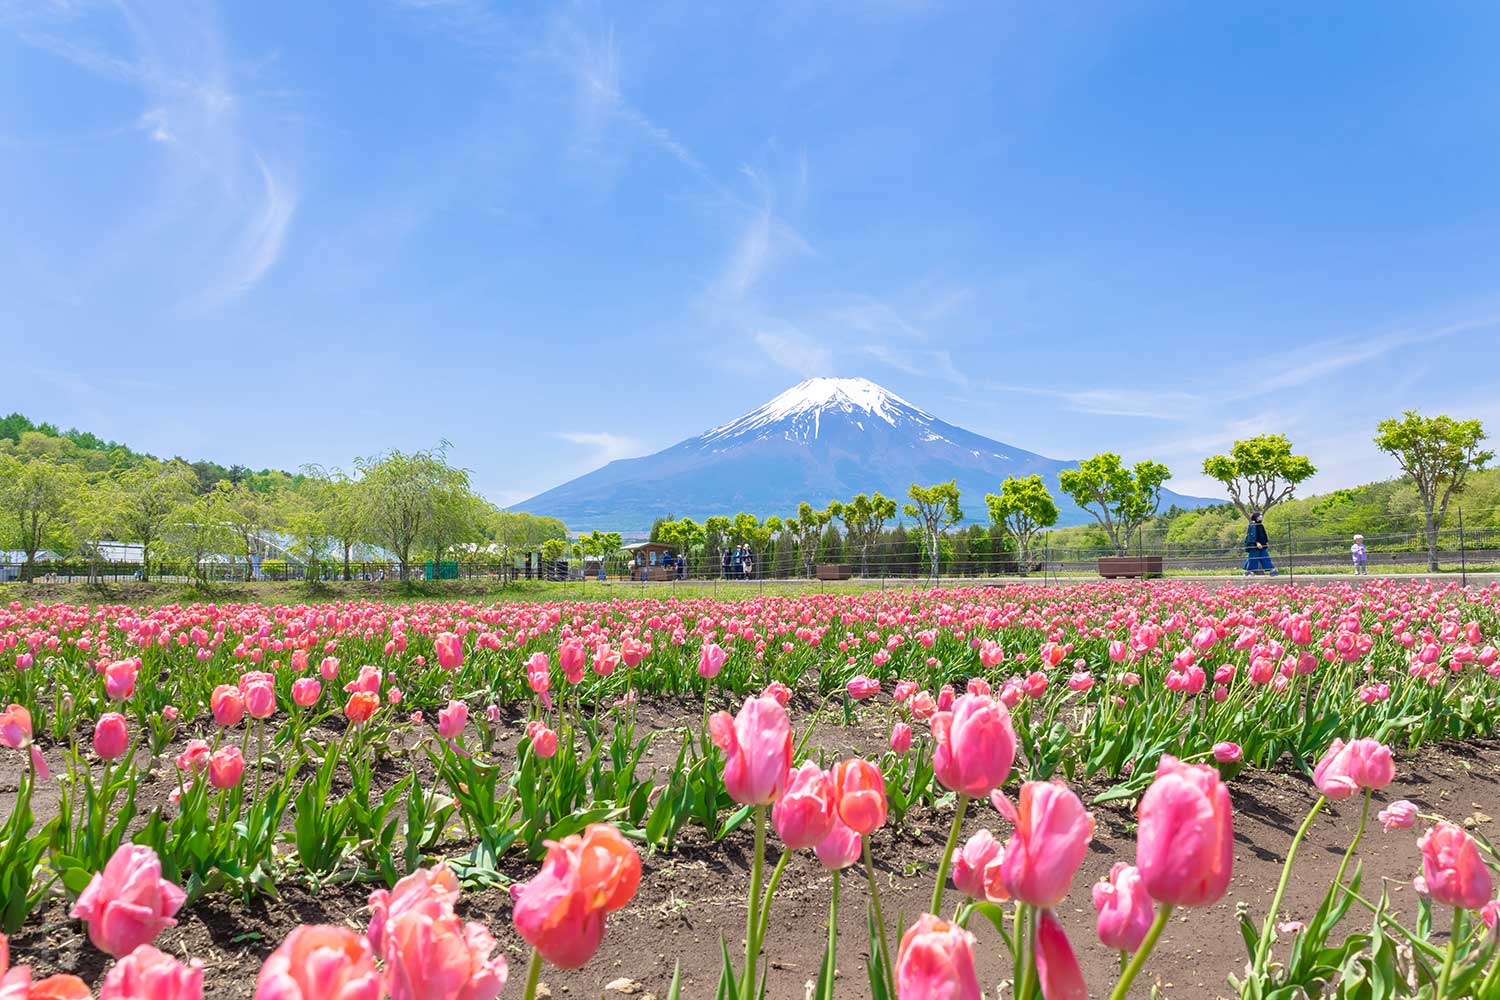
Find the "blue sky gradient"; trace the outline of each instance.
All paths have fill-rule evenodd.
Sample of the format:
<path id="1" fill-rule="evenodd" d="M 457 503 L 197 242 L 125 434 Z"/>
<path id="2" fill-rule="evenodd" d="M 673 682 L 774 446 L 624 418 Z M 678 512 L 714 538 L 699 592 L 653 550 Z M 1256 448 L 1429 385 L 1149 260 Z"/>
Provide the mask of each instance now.
<path id="1" fill-rule="evenodd" d="M 1321 467 L 1317 490 L 1394 474 L 1369 442 L 1376 420 L 1408 407 L 1500 421 L 1500 8 L 1492 4 L 969 4 L 934 2 L 559 5 L 430 0 L 363 4 L 0 0 L 0 340 L 6 362 L 0 406 L 163 453 L 282 468 L 450 440 L 453 456 L 497 503 L 514 502 L 610 459 L 653 451 L 752 408 L 808 374 L 864 375 L 957 425 L 1060 459 L 1110 449 L 1169 462 L 1179 492 L 1209 492 L 1198 463 L 1240 435 L 1282 430 Z"/>

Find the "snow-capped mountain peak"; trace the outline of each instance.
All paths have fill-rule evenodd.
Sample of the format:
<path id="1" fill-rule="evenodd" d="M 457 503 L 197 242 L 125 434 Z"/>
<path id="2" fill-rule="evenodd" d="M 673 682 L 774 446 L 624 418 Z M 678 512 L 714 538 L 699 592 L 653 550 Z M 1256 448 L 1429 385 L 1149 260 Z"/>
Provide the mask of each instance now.
<path id="1" fill-rule="evenodd" d="M 901 397 L 868 379 L 818 377 L 807 379 L 778 395 L 762 406 L 704 434 L 700 440 L 713 445 L 726 440 L 764 432 L 780 433 L 789 438 L 806 440 L 818 437 L 824 413 L 835 412 L 857 422 L 867 417 L 895 427 L 906 421 L 930 423 L 933 418 Z"/>

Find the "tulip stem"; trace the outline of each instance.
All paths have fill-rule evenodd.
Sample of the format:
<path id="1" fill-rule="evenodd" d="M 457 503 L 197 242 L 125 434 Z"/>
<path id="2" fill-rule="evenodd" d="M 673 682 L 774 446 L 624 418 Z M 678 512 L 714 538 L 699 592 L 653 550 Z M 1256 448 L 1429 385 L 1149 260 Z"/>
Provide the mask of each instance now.
<path id="1" fill-rule="evenodd" d="M 1286 890 L 1297 850 L 1310 828 L 1311 824 L 1328 800 L 1325 796 L 1320 795 L 1306 817 L 1291 843 L 1269 911 L 1265 919 L 1252 968 L 1252 975 L 1263 974 L 1269 954 L 1275 919 Z"/>
<path id="2" fill-rule="evenodd" d="M 537 992 L 542 964 L 542 958 L 539 951 L 533 948 L 528 962 L 526 984 L 522 1000 L 535 1000 Z"/>
<path id="3" fill-rule="evenodd" d="M 763 942 L 767 932 L 770 916 L 772 899 L 787 864 L 793 852 L 789 850 L 783 850 L 767 884 L 762 900 L 757 937 L 758 942 Z"/>
<path id="4" fill-rule="evenodd" d="M 836 966 L 837 917 L 840 889 L 841 869 L 835 868 L 832 873 L 832 897 L 830 907 L 825 962 L 830 987 Z"/>
<path id="5" fill-rule="evenodd" d="M 1448 945 L 1446 952 L 1443 967 L 1434 992 L 1434 1000 L 1445 1000 L 1455 961 L 1458 943 L 1463 927 L 1464 910 L 1455 907 Z"/>
<path id="6" fill-rule="evenodd" d="M 1036 988 L 1036 972 L 1033 923 L 1037 912 L 1030 905 L 1024 905 L 1021 915 L 1021 934 L 1016 945 L 1018 953 L 1021 957 L 1020 978 L 1016 986 L 1015 995 L 1018 1000 L 1029 1000 Z"/>
<path id="7" fill-rule="evenodd" d="M 1173 906 L 1164 904 L 1159 908 L 1155 919 L 1140 947 L 1131 958 L 1110 996 L 1110 1000 L 1124 1000 L 1134 980 L 1141 970 L 1165 927 L 1173 910 Z"/>
<path id="8" fill-rule="evenodd" d="M 929 912 L 935 915 L 939 915 L 947 874 L 960 834 L 961 827 L 969 801 L 969 795 L 959 793 L 954 816 L 945 848 L 937 873 Z"/>
<path id="9" fill-rule="evenodd" d="M 1479 997 L 1491 997 L 1494 985 L 1500 975 L 1500 952 L 1491 963 L 1490 967 L 1475 995 Z"/>
<path id="10" fill-rule="evenodd" d="M 871 854 L 869 835 L 862 837 L 864 863 L 871 891 L 871 897 L 880 938 L 885 975 L 888 983 L 894 982 L 892 962 L 885 923 L 881 906 L 877 882 Z"/>
<path id="11" fill-rule="evenodd" d="M 1354 837 L 1344 855 L 1335 879 L 1335 885 L 1341 885 L 1348 865 L 1365 831 L 1370 805 L 1372 792 L 1368 788 L 1365 792 L 1360 820 Z"/>
<path id="12" fill-rule="evenodd" d="M 757 940 L 760 923 L 760 908 L 766 835 L 766 806 L 757 804 L 754 808 L 755 820 L 754 853 L 751 872 L 751 880 L 747 905 L 746 957 L 741 985 L 743 1000 L 752 1000 L 755 996 L 755 975 L 759 949 Z"/>

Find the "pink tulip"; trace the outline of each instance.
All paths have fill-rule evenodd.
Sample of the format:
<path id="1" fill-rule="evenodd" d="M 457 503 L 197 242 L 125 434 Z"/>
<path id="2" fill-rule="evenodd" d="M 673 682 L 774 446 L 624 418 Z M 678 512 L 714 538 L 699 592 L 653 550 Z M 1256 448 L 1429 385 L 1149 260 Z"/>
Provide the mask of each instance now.
<path id="1" fill-rule="evenodd" d="M 337 678 L 340 666 L 340 661 L 337 657 L 331 656 L 327 656 L 321 660 L 319 668 L 320 674 L 324 681 L 332 682 Z"/>
<path id="2" fill-rule="evenodd" d="M 1043 910 L 1040 915 L 1035 940 L 1034 958 L 1041 995 L 1048 1000 L 1089 1000 L 1081 969 L 1064 930 L 1050 910 Z"/>
<path id="3" fill-rule="evenodd" d="M 1374 739 L 1355 739 L 1346 745 L 1341 739 L 1335 739 L 1315 768 L 1313 776 L 1315 785 L 1323 795 L 1332 800 L 1340 800 L 1350 797 L 1361 789 L 1377 790 L 1389 784 L 1394 779 L 1394 765 L 1390 749 Z"/>
<path id="4" fill-rule="evenodd" d="M 583 642 L 576 638 L 572 638 L 561 643 L 558 650 L 559 666 L 568 682 L 575 685 L 582 682 L 587 666 L 587 660 L 585 648 Z"/>
<path id="5" fill-rule="evenodd" d="M 1170 755 L 1162 756 L 1154 779 L 1139 803 L 1136 866 L 1151 898 L 1167 905 L 1197 907 L 1212 904 L 1224 895 L 1232 872 L 1233 856 L 1232 808 L 1228 792 L 1216 769 L 1206 765 L 1186 765 Z"/>
<path id="6" fill-rule="evenodd" d="M 442 632 L 433 640 L 440 668 L 446 671 L 452 671 L 458 669 L 462 664 L 464 657 L 463 643 L 461 637 L 449 632 Z"/>
<path id="7" fill-rule="evenodd" d="M 981 992 L 974 966 L 974 936 L 962 928 L 931 914 L 923 914 L 903 936 L 898 949 L 895 971 L 898 1000 L 980 1000 Z"/>
<path id="8" fill-rule="evenodd" d="M 529 883 L 512 885 L 513 917 L 518 934 L 558 968 L 576 969 L 588 962 L 603 939 L 607 914 L 624 906 L 633 897 L 639 885 L 641 870 L 638 854 L 613 827 L 592 824 L 581 837 L 575 834 L 558 843 L 550 843 L 541 871 Z"/>
<path id="9" fill-rule="evenodd" d="M 714 642 L 705 642 L 701 648 L 698 665 L 698 673 L 706 679 L 713 679 L 718 675 L 728 658 L 727 652 Z"/>
<path id="10" fill-rule="evenodd" d="M 813 762 L 806 762 L 800 767 L 792 770 L 788 776 L 783 793 L 775 802 L 772 812 L 772 821 L 776 831 L 788 848 L 795 850 L 814 847 L 832 830 L 834 818 L 834 789 L 829 774 Z"/>
<path id="11" fill-rule="evenodd" d="M 103 761 L 113 761 L 124 755 L 129 747 L 130 738 L 128 726 L 124 716 L 116 712 L 108 712 L 101 715 L 96 724 L 93 739 L 94 751 Z"/>
<path id="12" fill-rule="evenodd" d="M 834 804 L 840 818 L 847 826 L 866 837 L 884 824 L 888 812 L 883 774 L 875 764 L 860 758 L 838 761 L 833 770 Z"/>
<path id="13" fill-rule="evenodd" d="M 468 707 L 465 702 L 457 700 L 451 700 L 446 708 L 440 709 L 438 713 L 438 730 L 441 737 L 448 740 L 453 740 L 461 735 L 466 725 L 468 716 Z"/>
<path id="14" fill-rule="evenodd" d="M 1129 652 L 1129 648 L 1125 642 L 1120 640 L 1114 640 L 1109 643 L 1108 650 L 1108 656 L 1110 660 L 1117 663 L 1123 662 L 1128 658 Z"/>
<path id="15" fill-rule="evenodd" d="M 304 677 L 292 682 L 291 693 L 294 704 L 300 707 L 309 707 L 315 704 L 320 698 L 322 687 L 318 680 L 308 677 Z"/>
<path id="16" fill-rule="evenodd" d="M 988 829 L 981 829 L 969 839 L 954 856 L 952 870 L 952 883 L 957 890 L 976 900 L 986 900 L 985 878 L 988 866 L 1001 858 L 1003 846 Z"/>
<path id="17" fill-rule="evenodd" d="M 368 898 L 371 915 L 367 933 L 372 948 L 378 953 L 383 953 L 386 947 L 386 928 L 394 921 L 416 912 L 433 917 L 452 910 L 459 897 L 460 889 L 457 880 L 445 863 L 428 869 L 419 869 L 399 880 L 391 890 L 379 889 L 372 892 Z"/>
<path id="18" fill-rule="evenodd" d="M 131 952 L 110 969 L 101 988 L 100 1000 L 202 1000 L 204 967 L 196 959 L 185 965 L 150 945 L 143 944 Z"/>
<path id="19" fill-rule="evenodd" d="M 207 767 L 211 756 L 210 748 L 207 742 L 202 740 L 191 740 L 176 758 L 176 767 L 183 773 L 199 774 Z"/>
<path id="20" fill-rule="evenodd" d="M 155 852 L 148 847 L 127 843 L 117 849 L 101 872 L 96 873 L 73 907 L 70 915 L 86 922 L 89 938 L 98 949 L 119 959 L 141 945 L 151 943 L 164 927 L 176 924 L 174 916 L 187 897 L 181 888 L 161 878 L 161 864 Z"/>
<path id="21" fill-rule="evenodd" d="M 12 703 L 0 715 L 0 744 L 13 749 L 25 749 L 30 745 L 33 731 L 29 712 L 22 705 Z"/>
<path id="22" fill-rule="evenodd" d="M 747 698 L 737 716 L 731 718 L 727 712 L 719 712 L 710 718 L 710 733 L 712 740 L 726 755 L 724 775 L 726 788 L 731 798 L 742 804 L 769 805 L 778 797 L 790 770 L 792 751 L 791 727 L 784 708 L 771 697 Z"/>
<path id="23" fill-rule="evenodd" d="M 245 764 L 242 754 L 238 748 L 231 746 L 226 746 L 213 753 L 209 760 L 208 767 L 211 785 L 219 789 L 228 789 L 237 786 L 241 779 Z"/>
<path id="24" fill-rule="evenodd" d="M 814 848 L 815 854 L 822 866 L 829 870 L 840 870 L 848 867 L 858 861 L 862 852 L 862 841 L 860 835 L 845 824 L 837 815 L 836 810 L 830 832 Z"/>
<path id="25" fill-rule="evenodd" d="M 788 705 L 791 697 L 791 690 L 783 683 L 779 681 L 771 681 L 763 691 L 761 697 L 774 699 L 783 709 Z"/>
<path id="26" fill-rule="evenodd" d="M 620 661 L 620 653 L 612 649 L 607 645 L 601 645 L 596 649 L 592 664 L 592 668 L 596 674 L 602 677 L 607 677 L 615 670 Z"/>
<path id="27" fill-rule="evenodd" d="M 846 689 L 850 697 L 857 701 L 867 699 L 880 691 L 880 682 L 876 679 L 861 674 L 854 677 L 847 683 Z"/>
<path id="28" fill-rule="evenodd" d="M 936 746 L 933 755 L 934 774 L 945 787 L 974 798 L 984 797 L 1003 784 L 1009 775 L 1015 757 L 1016 739 L 1008 711 L 1003 704 L 985 695 L 967 694 L 956 700 L 952 712 L 940 712 L 932 717 L 931 727 Z"/>
<path id="29" fill-rule="evenodd" d="M 133 693 L 139 669 L 141 665 L 139 660 L 129 659 L 110 663 L 104 670 L 106 695 L 112 700 L 125 700 L 130 698 Z"/>
<path id="30" fill-rule="evenodd" d="M 910 725 L 904 722 L 898 722 L 893 725 L 889 743 L 891 750 L 899 754 L 904 754 L 909 750 L 912 742 L 913 734 Z"/>
<path id="31" fill-rule="evenodd" d="M 241 689 L 245 712 L 255 719 L 264 720 L 274 714 L 276 707 L 276 699 L 273 681 L 257 679 Z"/>
<path id="32" fill-rule="evenodd" d="M 1473 838 L 1458 825 L 1448 822 L 1439 822 L 1417 841 L 1422 854 L 1423 878 L 1433 902 L 1462 909 L 1479 910 L 1492 896 L 1492 876 Z"/>
<path id="33" fill-rule="evenodd" d="M 531 742 L 532 749 L 538 757 L 548 759 L 556 755 L 559 745 L 558 734 L 539 720 L 533 720 L 527 724 L 527 737 Z"/>
<path id="34" fill-rule="evenodd" d="M 1418 806 L 1406 800 L 1397 800 L 1379 812 L 1378 817 L 1386 832 L 1396 829 L 1409 829 L 1414 826 L 1418 815 Z"/>
<path id="35" fill-rule="evenodd" d="M 1227 741 L 1222 741 L 1214 744 L 1212 749 L 1215 760 L 1220 763 L 1238 763 L 1242 758 L 1242 750 L 1238 744 Z"/>
<path id="36" fill-rule="evenodd" d="M 1092 890 L 1093 903 L 1097 912 L 1097 930 L 1099 938 L 1105 946 L 1116 950 L 1133 952 L 1139 949 L 1154 920 L 1154 904 L 1135 867 L 1118 862 L 1112 866 L 1108 878 L 1096 883 Z"/>
<path id="37" fill-rule="evenodd" d="M 342 927 L 305 925 L 294 929 L 264 963 L 257 978 L 254 1000 L 380 1000 L 383 990 L 369 944 L 353 931 Z"/>
<path id="38" fill-rule="evenodd" d="M 226 684 L 217 686 L 212 693 L 210 699 L 210 706 L 215 722 L 222 727 L 229 727 L 238 724 L 244 716 L 244 704 L 242 695 L 238 687 Z"/>
<path id="39" fill-rule="evenodd" d="M 1001 877 L 1010 896 L 1035 907 L 1053 907 L 1065 897 L 1094 831 L 1094 820 L 1076 794 L 1059 781 L 1041 782 L 1032 781 L 1022 784 L 1018 809 L 1010 817 L 1015 824 L 1015 831 L 1006 846 Z M 1001 798 L 997 804 L 1010 805 Z"/>
<path id="40" fill-rule="evenodd" d="M 368 664 L 361 666 L 355 679 L 344 685 L 344 692 L 354 694 L 361 693 L 378 694 L 382 681 L 382 674 L 378 667 Z"/>

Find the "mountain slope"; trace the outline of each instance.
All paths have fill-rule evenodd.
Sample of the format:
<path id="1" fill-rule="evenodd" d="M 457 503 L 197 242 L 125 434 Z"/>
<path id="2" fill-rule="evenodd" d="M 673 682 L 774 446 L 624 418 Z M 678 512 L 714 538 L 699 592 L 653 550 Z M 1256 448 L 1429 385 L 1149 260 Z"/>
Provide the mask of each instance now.
<path id="1" fill-rule="evenodd" d="M 645 531 L 658 516 L 702 518 L 744 510 L 762 516 L 791 513 L 804 500 L 817 506 L 861 492 L 903 497 L 909 484 L 958 480 L 967 519 L 987 522 L 982 499 L 1008 476 L 1041 474 L 1059 501 L 1064 525 L 1089 519 L 1061 495 L 1056 473 L 1077 463 L 1052 459 L 986 438 L 948 423 L 866 379 L 815 378 L 804 381 L 743 416 L 649 456 L 615 461 L 517 505 L 512 509 L 561 517 L 571 530 Z M 1218 501 L 1164 494 L 1163 505 L 1197 506 Z"/>

